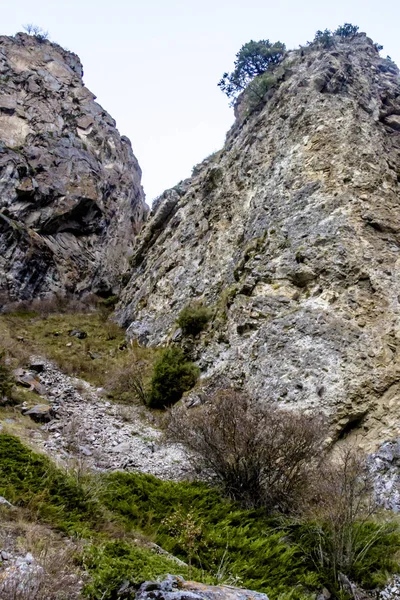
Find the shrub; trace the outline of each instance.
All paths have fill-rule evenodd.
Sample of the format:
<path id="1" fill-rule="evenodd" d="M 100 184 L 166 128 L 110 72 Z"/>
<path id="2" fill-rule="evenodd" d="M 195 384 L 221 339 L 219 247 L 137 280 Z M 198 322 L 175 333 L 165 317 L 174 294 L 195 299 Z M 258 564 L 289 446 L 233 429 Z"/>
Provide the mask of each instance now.
<path id="1" fill-rule="evenodd" d="M 277 83 L 277 78 L 272 74 L 267 72 L 259 76 L 252 80 L 246 89 L 245 95 L 246 93 L 247 107 L 249 112 L 256 110 L 263 102 L 265 94 Z"/>
<path id="2" fill-rule="evenodd" d="M 334 38 L 332 32 L 328 29 L 323 30 L 325 31 L 318 30 L 315 35 L 314 39 L 312 43 L 315 44 L 319 45 L 326 49 L 331 48 L 334 44 Z"/>
<path id="3" fill-rule="evenodd" d="M 349 37 L 354 37 L 357 33 L 359 29 L 359 27 L 351 24 L 349 23 L 345 23 L 344 25 L 340 26 L 334 31 L 334 35 L 336 35 L 344 38 Z"/>
<path id="4" fill-rule="evenodd" d="M 210 310 L 200 305 L 193 305 L 193 304 L 185 307 L 180 313 L 177 320 L 177 323 L 185 335 L 196 335 L 204 330 L 211 316 Z"/>
<path id="5" fill-rule="evenodd" d="M 373 494 L 373 480 L 367 469 L 364 458 L 350 447 L 323 467 L 319 472 L 317 502 L 308 515 L 308 520 L 303 521 L 295 535 L 302 551 L 306 558 L 313 561 L 330 590 L 336 597 L 347 591 L 348 581 L 356 582 L 367 588 L 373 588 L 385 581 L 385 572 L 398 571 L 398 564 L 395 559 L 400 547 L 400 535 L 396 524 L 374 522 L 371 518 L 377 507 Z"/>
<path id="6" fill-rule="evenodd" d="M 224 492 L 231 498 L 238 501 L 245 507 L 263 506 L 270 512 L 277 511 L 288 512 L 297 509 L 309 487 L 310 475 L 320 456 L 324 430 L 319 419 L 279 409 L 270 405 L 251 404 L 245 396 L 232 390 L 218 393 L 214 400 L 193 412 L 183 407 L 171 411 L 167 432 L 170 439 L 182 443 L 196 455 L 197 466 L 221 485 Z"/>
<path id="7" fill-rule="evenodd" d="M 235 99 L 247 86 L 254 78 L 264 73 L 280 62 L 285 52 L 285 45 L 280 42 L 271 43 L 269 40 L 261 40 L 257 42 L 252 40 L 242 46 L 235 58 L 234 69 L 231 73 L 225 73 L 218 84 L 221 90 L 230 98 Z"/>
<path id="8" fill-rule="evenodd" d="M 30 23 L 26 25 L 25 24 L 24 28 L 26 32 L 36 38 L 39 42 L 43 42 L 48 39 L 49 35 L 49 33 L 38 26 Z"/>
<path id="9" fill-rule="evenodd" d="M 149 401 L 150 408 L 164 408 L 172 405 L 179 401 L 185 391 L 187 391 L 195 385 L 199 375 L 199 370 L 194 364 L 187 360 L 182 350 L 176 347 L 172 347 L 164 350 L 154 366 Z"/>

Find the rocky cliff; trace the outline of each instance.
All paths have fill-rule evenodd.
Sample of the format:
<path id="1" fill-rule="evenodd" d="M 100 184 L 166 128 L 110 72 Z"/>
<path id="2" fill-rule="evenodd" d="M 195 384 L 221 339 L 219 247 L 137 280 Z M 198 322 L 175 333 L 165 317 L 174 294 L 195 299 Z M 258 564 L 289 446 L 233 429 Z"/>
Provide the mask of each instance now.
<path id="1" fill-rule="evenodd" d="M 247 116 L 243 106 L 222 150 L 195 168 L 192 178 L 165 192 L 155 204 L 152 218 L 142 233 L 133 258 L 130 282 L 124 291 L 117 316 L 133 338 L 146 345 L 184 342 L 201 368 L 203 388 L 231 384 L 245 389 L 256 399 L 278 401 L 289 407 L 322 410 L 333 417 L 338 438 L 356 430 L 366 448 L 396 433 L 400 417 L 400 210 L 400 83 L 398 69 L 391 60 L 381 58 L 375 45 L 364 33 L 349 39 L 335 38 L 334 46 L 327 49 L 317 44 L 288 53 L 280 67 L 280 77 L 264 99 L 263 107 Z M 193 340 L 183 339 L 174 322 L 182 308 L 196 300 L 211 308 L 214 313 L 206 331 Z"/>
<path id="2" fill-rule="evenodd" d="M 127 268 L 129 255 L 136 235 L 140 229 L 147 210 L 140 181 L 141 172 L 128 139 L 119 135 L 114 121 L 95 100 L 95 96 L 84 86 L 82 66 L 77 56 L 38 36 L 18 34 L 14 37 L 0 37 L 0 291 L 5 299 L 30 299 L 53 292 L 64 294 L 91 291 L 104 295 L 115 293 L 120 285 L 120 275 Z"/>

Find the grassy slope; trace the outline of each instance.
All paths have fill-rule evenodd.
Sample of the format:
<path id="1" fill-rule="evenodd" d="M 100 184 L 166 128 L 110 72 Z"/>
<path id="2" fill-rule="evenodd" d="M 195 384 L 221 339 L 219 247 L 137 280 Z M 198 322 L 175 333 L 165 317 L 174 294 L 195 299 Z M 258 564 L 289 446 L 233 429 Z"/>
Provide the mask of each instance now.
<path id="1" fill-rule="evenodd" d="M 29 450 L 15 437 L 2 433 L 0 437 L 0 493 L 22 509 L 29 519 L 47 524 L 67 535 L 81 538 L 87 542 L 80 561 L 92 576 L 92 581 L 86 588 L 86 597 L 111 599 L 125 578 L 137 583 L 170 572 L 208 582 L 229 581 L 248 588 L 267 592 L 272 600 L 283 597 L 297 598 L 311 595 L 329 583 L 327 572 L 316 567 L 307 544 L 307 527 L 292 522 L 269 519 L 259 511 L 246 511 L 222 499 L 217 492 L 200 484 L 163 482 L 146 475 L 116 473 L 101 477 L 83 477 L 57 470 L 48 459 Z M 0 342 L 14 365 L 25 362 L 31 353 L 43 354 L 57 361 L 61 368 L 103 386 L 133 361 L 138 361 L 149 375 L 157 352 L 124 347 L 123 332 L 113 324 L 107 323 L 97 314 L 53 314 L 44 319 L 36 314 L 0 315 Z M 399 547 L 398 533 L 375 544 L 364 563 L 364 572 L 353 574 L 362 584 L 372 586 L 383 578 L 383 573 L 397 568 L 391 561 L 392 551 Z M 154 541 L 170 552 L 193 565 L 191 571 L 168 558 L 155 555 L 143 541 L 147 539 Z M 17 428 L 15 433 L 28 439 L 36 426 L 27 421 L 21 431 Z M 88 337 L 82 341 L 69 335 L 71 328 L 87 331 Z M 89 351 L 97 356 L 93 361 L 89 357 Z M 1 409 L 5 416 L 13 410 Z"/>
<path id="2" fill-rule="evenodd" d="M 126 345 L 125 332 L 114 323 L 106 320 L 99 312 L 74 314 L 51 314 L 44 318 L 33 312 L 0 315 L 0 344 L 14 360 L 15 364 L 19 361 L 23 363 L 32 353 L 43 355 L 53 360 L 67 373 L 82 377 L 97 386 L 104 387 L 119 379 L 121 372 L 133 363 L 140 363 L 140 369 L 146 379 L 150 374 L 158 350 L 132 347 Z M 84 331 L 88 336 L 84 339 L 70 336 L 70 332 L 75 329 Z"/>
<path id="3" fill-rule="evenodd" d="M 248 588 L 267 592 L 271 600 L 284 597 L 298 598 L 310 596 L 327 583 L 324 572 L 319 571 L 296 542 L 299 536 L 295 524 L 267 518 L 261 511 L 246 511 L 222 499 L 217 492 L 202 484 L 162 482 L 153 477 L 139 474 L 116 473 L 102 476 L 99 486 L 92 476 L 78 478 L 73 474 L 56 469 L 46 457 L 34 453 L 13 436 L 0 433 L 0 493 L 16 505 L 23 508 L 30 519 L 48 524 L 68 535 L 88 540 L 80 561 L 92 576 L 92 581 L 86 587 L 86 596 L 92 599 L 111 599 L 124 580 L 128 579 L 137 584 L 144 580 L 164 575 L 169 572 L 208 582 L 228 581 Z M 392 569 L 387 538 L 374 549 L 373 562 L 369 563 L 370 572 L 381 576 L 381 570 Z M 152 540 L 185 561 L 191 560 L 194 568 L 190 569 L 178 565 L 170 558 L 156 555 L 144 541 Z M 393 547 L 399 547 L 398 533 L 390 541 Z M 196 531 L 193 545 L 187 532 L 193 531 L 192 524 Z"/>

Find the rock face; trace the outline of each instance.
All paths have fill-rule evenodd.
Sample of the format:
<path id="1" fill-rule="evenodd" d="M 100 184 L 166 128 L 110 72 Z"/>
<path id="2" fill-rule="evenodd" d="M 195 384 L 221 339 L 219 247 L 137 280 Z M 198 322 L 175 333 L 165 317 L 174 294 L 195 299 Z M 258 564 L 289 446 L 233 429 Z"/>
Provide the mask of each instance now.
<path id="1" fill-rule="evenodd" d="M 58 293 L 92 291 L 106 296 L 117 291 L 120 285 L 120 276 L 126 268 L 135 236 L 141 228 L 147 210 L 140 181 L 141 172 L 128 139 L 119 135 L 114 121 L 95 101 L 95 96 L 84 86 L 82 66 L 78 57 L 57 45 L 27 34 L 18 34 L 14 37 L 0 37 L 0 291 L 6 299 L 31 299 L 53 291 Z"/>
<path id="2" fill-rule="evenodd" d="M 321 410 L 333 417 L 338 438 L 357 431 L 368 448 L 396 433 L 400 419 L 400 195 L 400 83 L 398 69 L 392 61 L 381 58 L 373 42 L 362 33 L 350 40 L 336 38 L 334 47 L 326 49 L 314 45 L 289 53 L 280 66 L 281 78 L 268 94 L 263 107 L 246 118 L 242 116 L 230 131 L 223 149 L 196 167 L 192 178 L 165 192 L 153 209 L 154 215 L 142 233 L 133 258 L 133 270 L 116 315 L 120 323 L 128 327 L 129 335 L 150 346 L 173 342 L 175 321 L 182 307 L 196 300 L 213 309 L 214 316 L 206 331 L 194 340 L 185 340 L 202 371 L 203 382 L 243 387 L 255 398 L 305 410 Z"/>

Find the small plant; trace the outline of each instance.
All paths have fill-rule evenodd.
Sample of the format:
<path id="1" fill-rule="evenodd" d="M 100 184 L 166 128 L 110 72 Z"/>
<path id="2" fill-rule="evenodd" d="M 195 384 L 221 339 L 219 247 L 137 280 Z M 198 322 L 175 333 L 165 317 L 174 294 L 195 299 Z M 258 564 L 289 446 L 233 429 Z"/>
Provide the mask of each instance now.
<path id="1" fill-rule="evenodd" d="M 200 305 L 191 304 L 185 307 L 180 313 L 177 320 L 177 323 L 182 330 L 183 334 L 188 335 L 196 335 L 204 330 L 211 316 L 211 311 L 205 307 Z"/>
<path id="2" fill-rule="evenodd" d="M 381 583 L 383 573 L 398 569 L 395 558 L 400 548 L 400 538 L 398 528 L 394 522 L 388 523 L 371 520 L 378 508 L 373 495 L 373 482 L 363 457 L 352 448 L 347 448 L 321 468 L 316 484 L 318 493 L 307 516 L 300 526 L 297 536 L 301 550 L 307 558 L 312 560 L 332 593 L 337 597 L 342 596 L 348 581 L 357 582 L 368 588 L 374 588 Z"/>
<path id="3" fill-rule="evenodd" d="M 277 78 L 272 74 L 267 72 L 259 76 L 252 80 L 246 89 L 245 95 L 246 94 L 247 106 L 249 113 L 255 110 L 263 104 L 264 99 L 265 95 L 277 82 Z"/>
<path id="4" fill-rule="evenodd" d="M 182 350 L 176 347 L 171 347 L 164 350 L 154 366 L 148 405 L 152 408 L 164 408 L 172 405 L 179 401 L 183 394 L 194 386 L 199 376 L 199 369 L 191 362 L 187 360 Z"/>
<path id="5" fill-rule="evenodd" d="M 30 35 L 34 36 L 38 41 L 42 42 L 48 39 L 49 35 L 49 33 L 38 26 L 33 24 L 28 24 L 24 26 L 23 26 L 26 32 Z"/>
<path id="6" fill-rule="evenodd" d="M 165 526 L 169 534 L 173 536 L 182 547 L 187 556 L 188 564 L 189 578 L 192 574 L 192 562 L 202 534 L 202 526 L 196 521 L 194 512 L 192 509 L 185 511 L 181 505 L 177 509 L 177 510 L 161 521 L 161 524 Z"/>
<path id="7" fill-rule="evenodd" d="M 319 30 L 317 31 L 314 38 L 313 42 L 307 44 L 314 44 L 319 45 L 326 49 L 330 48 L 334 46 L 334 38 L 332 32 L 328 29 L 323 30 L 325 31 Z"/>
<path id="8" fill-rule="evenodd" d="M 334 31 L 334 35 L 339 36 L 345 38 L 351 38 L 355 36 L 358 32 L 359 31 L 359 27 L 351 24 L 349 23 L 345 23 L 344 25 L 340 26 Z"/>

